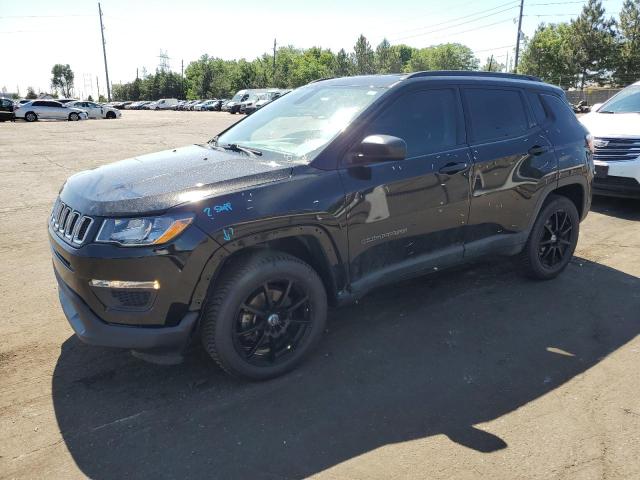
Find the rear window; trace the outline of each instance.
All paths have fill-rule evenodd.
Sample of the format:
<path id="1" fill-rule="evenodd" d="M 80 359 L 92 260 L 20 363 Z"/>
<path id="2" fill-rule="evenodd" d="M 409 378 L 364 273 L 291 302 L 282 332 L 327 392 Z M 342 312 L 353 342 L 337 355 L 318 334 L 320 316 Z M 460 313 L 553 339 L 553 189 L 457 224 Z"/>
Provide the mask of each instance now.
<path id="1" fill-rule="evenodd" d="M 470 124 L 471 139 L 475 142 L 515 136 L 524 133 L 528 130 L 528 121 L 522 96 L 518 90 L 496 89 L 465 89 L 464 93 L 468 111 L 467 112 Z"/>

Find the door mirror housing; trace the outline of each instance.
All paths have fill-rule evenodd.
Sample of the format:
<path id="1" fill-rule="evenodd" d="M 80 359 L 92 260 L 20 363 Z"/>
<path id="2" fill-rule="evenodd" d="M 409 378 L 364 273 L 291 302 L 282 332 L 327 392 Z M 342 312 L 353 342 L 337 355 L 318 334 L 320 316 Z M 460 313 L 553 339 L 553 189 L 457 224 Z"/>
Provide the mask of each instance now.
<path id="1" fill-rule="evenodd" d="M 370 135 L 363 139 L 353 157 L 353 162 L 359 164 L 386 161 L 397 161 L 406 159 L 407 149 L 406 142 L 401 138 L 389 135 Z"/>

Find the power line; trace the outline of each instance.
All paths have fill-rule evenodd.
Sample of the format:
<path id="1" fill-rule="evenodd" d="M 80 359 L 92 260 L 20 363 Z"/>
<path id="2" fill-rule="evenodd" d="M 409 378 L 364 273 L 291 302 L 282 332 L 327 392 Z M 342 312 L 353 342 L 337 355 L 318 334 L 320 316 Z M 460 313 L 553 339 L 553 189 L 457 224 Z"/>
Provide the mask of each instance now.
<path id="1" fill-rule="evenodd" d="M 469 29 L 451 33 L 446 37 L 453 36 L 478 30 L 507 22 L 511 22 L 513 21 L 512 17 L 507 19 L 504 19 L 499 21 L 484 25 Z M 434 32 L 425 32 L 425 33 L 413 35 L 408 37 L 396 38 L 392 40 L 400 40 L 408 38 L 412 38 L 427 35 Z"/>
<path id="2" fill-rule="evenodd" d="M 503 10 L 506 11 L 514 7 L 518 0 L 512 0 L 508 2 L 489 9 L 484 9 L 471 14 L 466 15 L 459 17 L 455 17 L 449 20 L 432 24 L 405 30 L 398 31 L 394 32 L 395 34 L 402 33 L 406 33 L 424 29 L 436 27 L 474 16 L 488 12 L 505 7 L 505 6 L 513 4 L 510 8 Z M 477 20 L 486 17 L 481 17 L 475 20 Z M 501 13 L 499 12 L 495 12 L 494 14 Z"/>
<path id="3" fill-rule="evenodd" d="M 503 13 L 514 9 L 517 6 L 513 6 L 505 9 L 489 14 L 470 20 L 465 21 L 454 25 L 450 25 L 428 31 L 406 36 L 398 37 L 394 37 L 393 40 L 400 40 L 417 37 L 439 32 L 445 30 L 452 28 L 475 22 L 482 19 Z M 448 21 L 443 23 L 449 23 Z"/>

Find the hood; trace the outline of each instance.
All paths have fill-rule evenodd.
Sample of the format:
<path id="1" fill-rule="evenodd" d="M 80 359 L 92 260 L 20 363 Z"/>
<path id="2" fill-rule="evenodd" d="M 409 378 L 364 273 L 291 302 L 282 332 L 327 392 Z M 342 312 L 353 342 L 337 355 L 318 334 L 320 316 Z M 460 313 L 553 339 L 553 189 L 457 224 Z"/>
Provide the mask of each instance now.
<path id="1" fill-rule="evenodd" d="M 283 162 L 277 163 L 247 156 L 241 153 L 214 150 L 205 146 L 193 145 L 177 149 L 139 156 L 78 173 L 67 180 L 60 194 L 63 201 L 84 214 L 96 216 L 118 216 L 161 212 L 177 205 L 218 195 L 231 191 L 285 179 L 290 176 L 292 165 Z"/>
<path id="2" fill-rule="evenodd" d="M 585 126 L 594 137 L 618 137 L 622 136 L 635 137 L 640 137 L 640 114 L 636 113 L 625 113 L 607 114 L 592 112 L 579 118 L 580 122 Z"/>

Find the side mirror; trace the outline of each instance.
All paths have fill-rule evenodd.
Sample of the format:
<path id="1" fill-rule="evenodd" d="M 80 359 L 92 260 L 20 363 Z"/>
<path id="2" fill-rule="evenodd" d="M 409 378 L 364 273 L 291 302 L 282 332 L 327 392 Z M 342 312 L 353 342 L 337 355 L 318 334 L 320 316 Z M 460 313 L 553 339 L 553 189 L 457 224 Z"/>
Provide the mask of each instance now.
<path id="1" fill-rule="evenodd" d="M 596 112 L 601 106 L 602 108 L 603 103 L 596 103 L 591 107 L 591 111 L 594 112 Z"/>
<path id="2" fill-rule="evenodd" d="M 406 142 L 402 139 L 394 136 L 386 135 L 370 135 L 362 140 L 353 158 L 353 162 L 357 164 L 384 161 L 397 161 L 406 159 L 407 147 Z"/>

